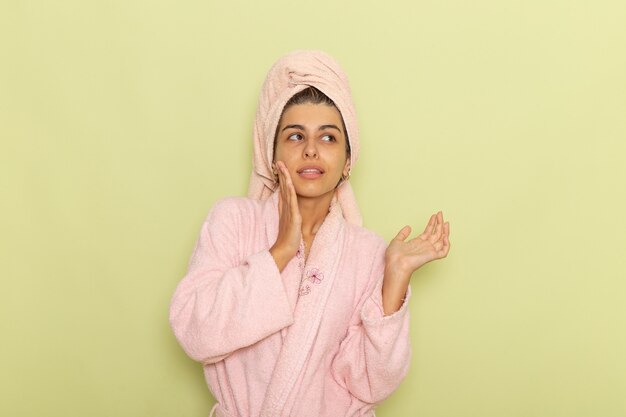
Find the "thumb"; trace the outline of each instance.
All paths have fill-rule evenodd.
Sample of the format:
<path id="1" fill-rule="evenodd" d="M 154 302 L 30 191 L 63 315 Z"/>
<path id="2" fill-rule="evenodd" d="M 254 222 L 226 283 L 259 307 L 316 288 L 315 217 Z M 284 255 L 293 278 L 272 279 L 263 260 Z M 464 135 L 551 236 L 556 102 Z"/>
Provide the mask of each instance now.
<path id="1" fill-rule="evenodd" d="M 407 225 L 408 226 L 404 226 L 398 233 L 394 239 L 394 240 L 398 240 L 403 241 L 410 235 L 411 231 L 411 227 Z"/>

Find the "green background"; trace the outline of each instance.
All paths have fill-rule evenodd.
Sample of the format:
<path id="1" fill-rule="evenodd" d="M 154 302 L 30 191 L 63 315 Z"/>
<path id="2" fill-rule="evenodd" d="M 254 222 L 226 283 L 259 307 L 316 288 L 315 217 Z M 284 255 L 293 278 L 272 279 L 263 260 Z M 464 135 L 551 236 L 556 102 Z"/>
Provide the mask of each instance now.
<path id="1" fill-rule="evenodd" d="M 245 194 L 251 166 L 252 128 L 258 93 L 267 70 L 278 57 L 294 49 L 321 49 L 336 57 L 350 77 L 362 133 L 362 155 L 351 176 L 367 227 L 390 239 L 406 223 L 421 231 L 431 213 L 441 209 L 451 224 L 451 252 L 446 260 L 426 265 L 414 275 L 411 331 L 414 353 L 408 378 L 378 410 L 378 416 L 469 417 L 622 417 L 626 415 L 625 199 L 626 119 L 626 4 L 622 1 L 342 1 L 48 1 L 1 1 L 0 6 L 0 335 L 0 416 L 207 416 L 213 401 L 206 387 L 200 365 L 187 358 L 170 331 L 167 316 L 170 297 L 183 275 L 203 218 L 217 198 Z"/>

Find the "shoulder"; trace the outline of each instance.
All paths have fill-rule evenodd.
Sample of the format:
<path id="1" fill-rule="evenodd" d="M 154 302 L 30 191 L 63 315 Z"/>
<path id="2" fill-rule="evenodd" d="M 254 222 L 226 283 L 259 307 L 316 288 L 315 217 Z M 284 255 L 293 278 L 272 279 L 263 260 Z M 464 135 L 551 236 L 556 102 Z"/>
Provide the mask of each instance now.
<path id="1" fill-rule="evenodd" d="M 259 200 L 255 200 L 250 198 L 237 196 L 230 196 L 228 197 L 224 197 L 215 202 L 208 214 L 205 221 L 209 223 L 220 222 L 230 222 L 256 218 L 263 208 L 264 202 Z"/>

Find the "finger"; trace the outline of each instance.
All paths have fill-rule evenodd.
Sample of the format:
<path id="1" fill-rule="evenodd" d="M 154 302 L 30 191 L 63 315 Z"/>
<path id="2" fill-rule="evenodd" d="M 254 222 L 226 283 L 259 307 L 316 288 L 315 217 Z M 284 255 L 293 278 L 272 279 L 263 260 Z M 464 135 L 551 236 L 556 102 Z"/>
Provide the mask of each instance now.
<path id="1" fill-rule="evenodd" d="M 288 187 L 290 198 L 290 207 L 292 214 L 295 218 L 299 218 L 300 215 L 297 195 L 296 193 L 294 184 L 290 181 L 289 182 Z"/>
<path id="2" fill-rule="evenodd" d="M 292 180 L 287 168 L 283 163 L 281 170 L 282 168 L 283 177 L 285 180 L 285 192 L 286 194 L 289 198 L 289 204 L 290 206 L 294 204 L 293 200 L 297 197 L 295 193 L 295 188 Z"/>
<path id="3" fill-rule="evenodd" d="M 445 239 L 447 239 L 449 231 L 449 223 L 447 222 L 443 224 L 441 233 L 438 240 L 434 241 L 432 241 L 433 246 L 435 246 L 437 251 L 440 251 L 443 246 L 445 246 Z"/>
<path id="4" fill-rule="evenodd" d="M 279 185 L 282 194 L 283 192 L 284 194 L 284 180 L 282 171 L 281 166 L 282 162 L 280 161 L 276 161 L 277 172 Z"/>
<path id="5" fill-rule="evenodd" d="M 428 225 L 423 234 L 422 233 L 422 238 L 423 240 L 427 240 L 433 242 L 432 238 L 436 228 L 438 220 L 437 213 L 436 213 L 431 216 L 431 220 Z"/>
<path id="6" fill-rule="evenodd" d="M 289 186 L 290 178 L 287 177 L 286 172 L 286 168 L 285 164 L 280 160 L 278 163 L 281 187 L 281 192 L 284 198 L 285 207 L 291 207 L 291 196 L 289 190 Z"/>
<path id="7" fill-rule="evenodd" d="M 439 252 L 441 253 L 440 256 L 442 258 L 447 256 L 449 252 L 450 248 L 450 244 L 449 240 L 447 236 L 444 236 L 443 242 L 443 246 L 441 251 Z"/>
<path id="8" fill-rule="evenodd" d="M 442 213 L 440 210 L 437 214 L 436 219 L 437 217 L 436 225 L 434 229 L 434 232 L 431 238 L 431 242 L 439 241 L 441 237 L 443 226 L 443 220 Z"/>
<path id="9" fill-rule="evenodd" d="M 276 168 L 276 172 L 278 184 L 278 201 L 279 219 L 282 218 L 282 209 L 284 198 L 283 185 L 284 181 L 281 178 L 281 172 L 279 167 L 280 161 L 276 161 L 274 164 Z"/>
<path id="10" fill-rule="evenodd" d="M 288 185 L 293 184 L 293 182 L 288 170 L 286 166 L 283 163 L 283 174 Z"/>
<path id="11" fill-rule="evenodd" d="M 291 181 L 291 177 L 287 168 L 285 164 L 281 161 L 281 170 L 283 174 L 283 175 L 287 181 Z"/>
<path id="12" fill-rule="evenodd" d="M 411 231 L 411 227 L 407 225 L 402 228 L 394 238 L 393 240 L 396 240 L 403 241 L 410 235 Z"/>
<path id="13" fill-rule="evenodd" d="M 285 191 L 286 203 L 290 210 L 293 218 L 298 218 L 300 213 L 299 214 L 299 209 L 297 196 L 294 185 L 288 170 L 285 164 L 281 162 L 280 168 L 283 175 L 285 186 Z"/>
<path id="14" fill-rule="evenodd" d="M 281 194 L 282 202 L 281 207 L 283 216 L 288 216 L 285 220 L 289 220 L 293 212 L 292 207 L 292 200 L 288 182 L 284 174 L 284 165 L 281 161 L 281 167 L 279 168 L 281 189 Z"/>
<path id="15" fill-rule="evenodd" d="M 432 214 L 430 218 L 428 223 L 425 228 L 422 234 L 423 235 L 430 235 L 432 234 L 432 230 L 434 226 L 435 220 L 435 214 Z"/>

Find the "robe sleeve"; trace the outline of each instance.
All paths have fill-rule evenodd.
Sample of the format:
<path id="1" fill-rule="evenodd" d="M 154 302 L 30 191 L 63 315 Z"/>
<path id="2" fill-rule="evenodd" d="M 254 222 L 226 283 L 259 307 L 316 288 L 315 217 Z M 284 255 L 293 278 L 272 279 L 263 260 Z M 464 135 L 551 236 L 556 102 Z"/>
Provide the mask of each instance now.
<path id="1" fill-rule="evenodd" d="M 369 286 L 364 298 L 359 302 L 346 336 L 340 345 L 339 351 L 332 363 L 332 370 L 334 379 L 355 397 L 365 403 L 374 404 L 381 402 L 397 388 L 408 372 L 411 354 L 409 331 L 409 312 L 408 305 L 411 295 L 411 290 L 409 286 L 403 303 L 399 310 L 385 317 L 382 302 L 382 288 L 384 268 L 384 252 L 387 246 L 383 243 L 378 249 L 372 269 Z"/>
<path id="2" fill-rule="evenodd" d="M 188 271 L 178 285 L 171 300 L 169 311 L 169 320 L 175 336 L 188 356 L 197 361 L 207 364 L 220 361 L 236 350 L 253 344 L 294 323 L 293 315 L 279 270 L 268 249 L 250 255 L 242 259 L 239 253 L 249 229 L 241 224 L 247 213 L 240 213 L 241 205 L 234 199 L 223 199 L 215 205 L 204 222 L 189 263 Z"/>

